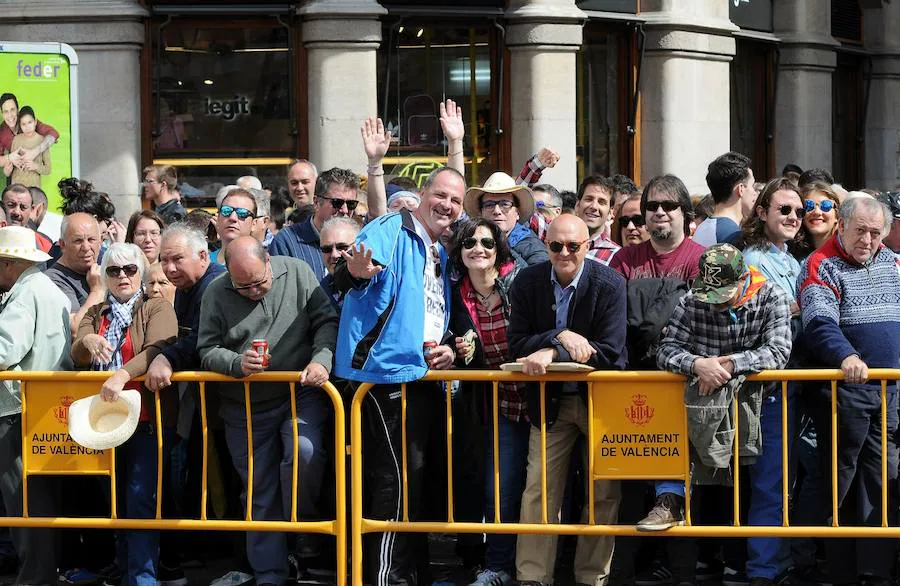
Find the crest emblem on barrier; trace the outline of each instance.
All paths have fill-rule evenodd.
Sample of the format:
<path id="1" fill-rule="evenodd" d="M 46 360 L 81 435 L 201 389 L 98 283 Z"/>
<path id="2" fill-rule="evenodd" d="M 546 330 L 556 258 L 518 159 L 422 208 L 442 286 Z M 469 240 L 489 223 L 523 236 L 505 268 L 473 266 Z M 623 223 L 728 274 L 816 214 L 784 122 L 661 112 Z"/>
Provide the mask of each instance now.
<path id="1" fill-rule="evenodd" d="M 653 417 L 655 409 L 651 406 L 647 405 L 647 396 L 640 394 L 636 394 L 632 396 L 632 405 L 625 408 L 625 414 L 627 419 L 634 425 L 641 426 L 648 424 Z"/>
<path id="2" fill-rule="evenodd" d="M 59 424 L 68 425 L 68 415 L 69 407 L 74 401 L 73 397 L 66 395 L 60 397 L 58 405 L 53 407 L 53 414 Z"/>

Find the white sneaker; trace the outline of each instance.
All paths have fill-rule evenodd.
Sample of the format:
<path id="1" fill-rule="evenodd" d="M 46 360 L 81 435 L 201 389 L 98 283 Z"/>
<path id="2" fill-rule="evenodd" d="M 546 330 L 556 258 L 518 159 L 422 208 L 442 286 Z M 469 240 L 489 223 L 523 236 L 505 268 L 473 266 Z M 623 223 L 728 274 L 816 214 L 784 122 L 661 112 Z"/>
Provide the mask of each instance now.
<path id="1" fill-rule="evenodd" d="M 254 580 L 254 576 L 238 571 L 231 571 L 212 581 L 209 586 L 241 586 L 252 583 Z"/>
<path id="2" fill-rule="evenodd" d="M 497 571 L 486 569 L 478 573 L 474 582 L 468 586 L 505 586 L 513 582 L 511 577 L 506 571 Z"/>

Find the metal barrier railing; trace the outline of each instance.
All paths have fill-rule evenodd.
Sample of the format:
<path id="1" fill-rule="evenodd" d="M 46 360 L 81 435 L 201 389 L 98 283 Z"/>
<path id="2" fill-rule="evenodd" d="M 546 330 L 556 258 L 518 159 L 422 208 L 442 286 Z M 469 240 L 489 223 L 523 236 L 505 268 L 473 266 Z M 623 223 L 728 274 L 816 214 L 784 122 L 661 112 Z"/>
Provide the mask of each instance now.
<path id="1" fill-rule="evenodd" d="M 342 397 L 330 382 L 320 389 L 330 398 L 334 413 L 335 487 L 335 518 L 330 520 L 299 520 L 297 511 L 299 442 L 297 416 L 297 386 L 302 372 L 267 372 L 240 379 L 204 372 L 183 372 L 172 375 L 171 382 L 199 382 L 199 405 L 202 429 L 202 454 L 200 519 L 175 519 L 162 517 L 163 485 L 163 433 L 160 394 L 155 392 L 157 459 L 156 512 L 153 519 L 122 519 L 118 512 L 114 450 L 99 452 L 79 449 L 72 444 L 50 451 L 60 453 L 74 453 L 92 460 L 86 468 L 61 466 L 51 458 L 42 458 L 48 450 L 34 442 L 29 430 L 34 425 L 41 425 L 41 417 L 53 417 L 59 425 L 64 425 L 68 404 L 77 398 L 98 393 L 100 385 L 110 376 L 105 372 L 0 372 L 0 380 L 21 380 L 22 420 L 23 517 L 4 517 L 0 524 L 13 527 L 92 528 L 167 530 L 262 531 L 326 534 L 336 536 L 337 584 L 343 586 L 346 582 L 347 560 L 346 519 L 345 420 Z M 262 382 L 289 382 L 293 443 L 293 471 L 291 487 L 291 509 L 289 521 L 253 520 L 253 427 L 250 398 L 251 385 Z M 208 423 L 206 383 L 226 382 L 243 384 L 247 428 L 248 458 L 246 511 L 244 520 L 208 519 L 209 488 L 208 484 L 210 441 Z M 89 475 L 108 476 L 110 480 L 110 518 L 32 517 L 28 511 L 28 478 L 37 475 Z M 49 434 L 55 441 L 61 434 Z M 51 401 L 59 400 L 57 408 Z"/>
<path id="2" fill-rule="evenodd" d="M 881 450 L 882 512 L 881 527 L 839 525 L 837 466 L 838 411 L 837 406 L 838 381 L 844 379 L 841 370 L 797 370 L 767 371 L 748 377 L 748 381 L 781 382 L 782 468 L 782 526 L 748 526 L 740 524 L 740 456 L 737 440 L 733 452 L 733 526 L 693 525 L 691 521 L 691 464 L 687 441 L 687 419 L 683 403 L 684 377 L 664 372 L 646 371 L 614 372 L 595 372 L 588 374 L 550 374 L 538 377 L 502 371 L 430 371 L 421 381 L 445 382 L 447 441 L 447 521 L 411 521 L 409 517 L 407 470 L 407 384 L 401 385 L 402 454 L 401 459 L 402 515 L 394 521 L 363 517 L 362 411 L 365 399 L 374 385 L 360 384 L 353 400 L 351 410 L 351 488 L 352 578 L 354 585 L 362 585 L 363 551 L 363 534 L 384 532 L 530 534 L 577 535 L 732 537 L 900 537 L 900 528 L 888 524 L 887 383 L 900 379 L 900 369 L 870 369 L 869 380 L 881 380 Z M 678 430 L 684 449 L 679 451 L 680 472 L 672 474 L 636 474 L 598 473 L 595 449 L 598 397 L 611 388 L 619 391 L 663 387 L 667 385 L 675 389 L 680 407 Z M 790 480 L 789 476 L 788 383 L 796 381 L 827 381 L 831 387 L 831 526 L 792 526 L 789 519 Z M 586 381 L 588 385 L 588 481 L 588 524 L 552 524 L 547 507 L 547 464 L 546 383 L 552 381 Z M 541 403 L 541 523 L 500 522 L 500 468 L 498 422 L 499 412 L 498 385 L 502 382 L 539 382 Z M 453 515 L 453 451 L 451 433 L 453 428 L 452 381 L 491 383 L 490 400 L 493 452 L 494 518 L 478 522 L 455 522 Z M 685 524 L 660 532 L 640 532 L 632 525 L 595 525 L 594 480 L 679 478 L 685 482 Z M 732 407 L 736 426 L 738 402 L 737 394 Z M 736 427 L 735 438 L 740 436 Z"/>

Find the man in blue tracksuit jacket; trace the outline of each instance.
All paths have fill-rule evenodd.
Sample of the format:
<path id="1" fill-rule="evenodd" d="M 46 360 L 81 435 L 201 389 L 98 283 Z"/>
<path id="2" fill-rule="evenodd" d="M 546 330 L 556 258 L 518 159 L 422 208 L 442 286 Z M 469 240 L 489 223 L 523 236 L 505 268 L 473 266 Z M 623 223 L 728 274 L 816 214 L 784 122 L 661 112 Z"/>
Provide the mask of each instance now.
<path id="1" fill-rule="evenodd" d="M 377 384 L 367 396 L 363 414 L 363 428 L 368 502 L 364 504 L 371 519 L 400 520 L 402 512 L 401 384 L 416 381 L 430 369 L 447 369 L 453 364 L 454 350 L 443 343 L 449 318 L 451 287 L 448 274 L 447 255 L 439 239 L 460 214 L 465 190 L 465 178 L 452 168 L 437 169 L 423 184 L 420 207 L 412 213 L 405 209 L 370 221 L 358 235 L 352 255 L 345 253 L 334 272 L 335 288 L 347 292 L 342 310 L 335 362 L 335 375 L 346 379 Z M 439 383 L 417 383 L 407 386 L 407 467 L 409 520 L 415 520 L 423 513 L 426 452 L 444 445 L 443 435 L 436 434 L 443 422 L 443 397 Z M 427 535 L 389 533 L 371 535 L 364 546 L 369 583 L 379 586 L 394 584 L 414 585 L 425 581 L 428 561 L 421 554 L 428 551 L 421 542 Z M 440 344 L 424 356 L 423 343 L 432 341 Z"/>

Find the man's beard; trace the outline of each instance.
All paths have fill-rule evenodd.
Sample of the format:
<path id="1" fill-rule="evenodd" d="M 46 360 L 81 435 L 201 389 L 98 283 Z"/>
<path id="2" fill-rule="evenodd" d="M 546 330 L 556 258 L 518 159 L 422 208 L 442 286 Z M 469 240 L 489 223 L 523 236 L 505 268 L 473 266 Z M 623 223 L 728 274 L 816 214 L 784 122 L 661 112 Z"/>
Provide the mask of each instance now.
<path id="1" fill-rule="evenodd" d="M 658 241 L 668 240 L 672 235 L 672 230 L 664 228 L 658 228 L 651 231 L 651 236 L 653 240 Z"/>

